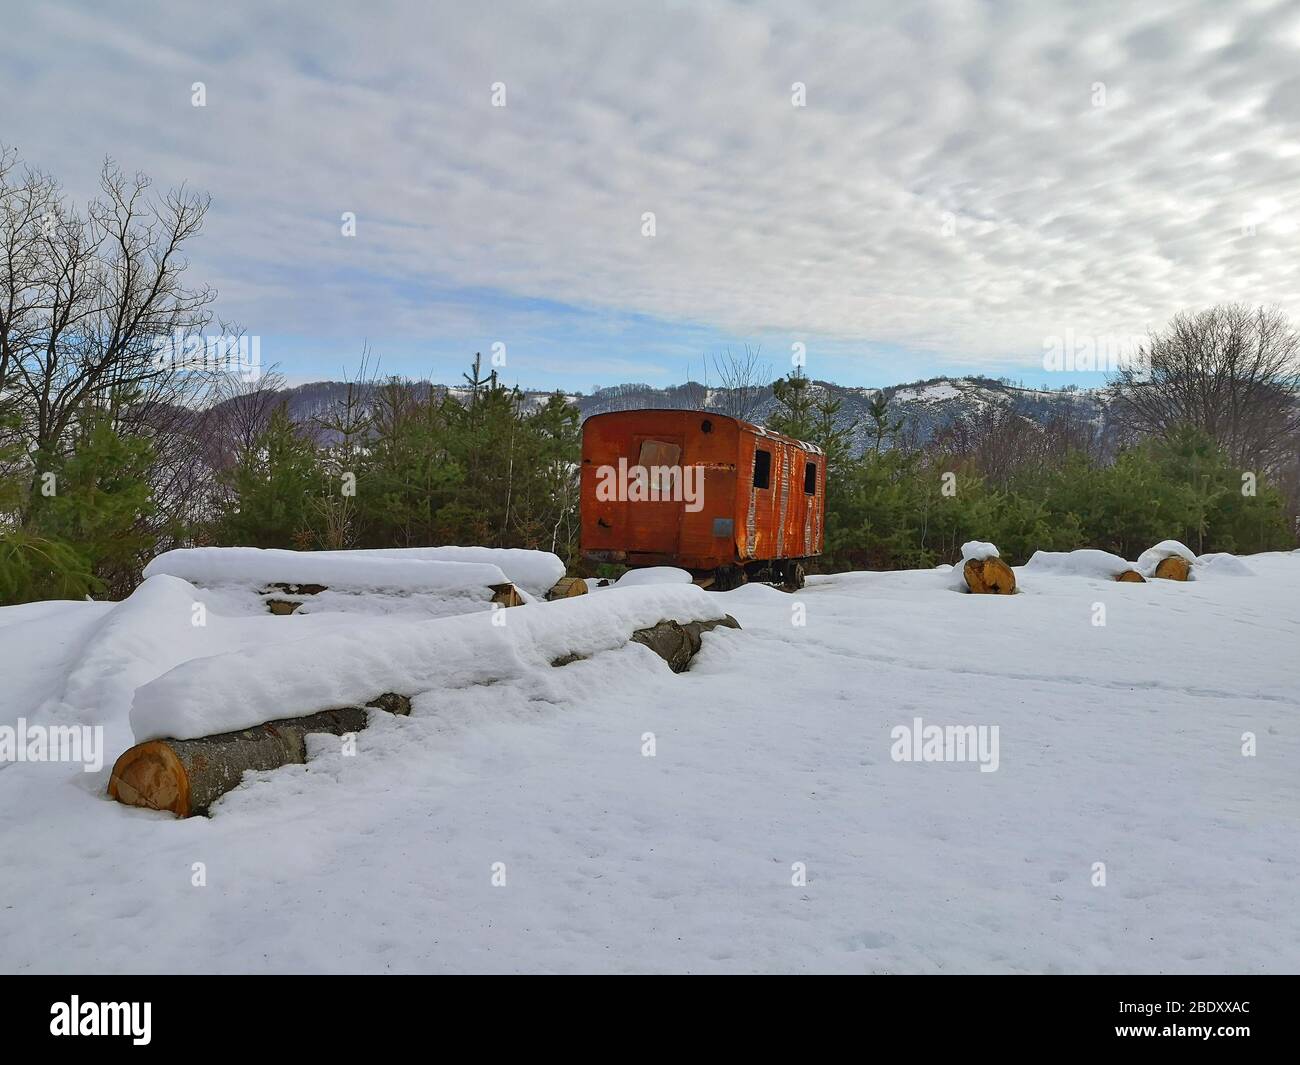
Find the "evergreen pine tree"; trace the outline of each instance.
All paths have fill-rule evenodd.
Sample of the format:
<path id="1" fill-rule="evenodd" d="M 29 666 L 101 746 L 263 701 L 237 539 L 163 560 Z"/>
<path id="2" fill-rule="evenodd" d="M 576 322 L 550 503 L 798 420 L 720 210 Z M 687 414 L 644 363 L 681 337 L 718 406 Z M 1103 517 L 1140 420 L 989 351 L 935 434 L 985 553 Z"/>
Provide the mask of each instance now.
<path id="1" fill-rule="evenodd" d="M 291 420 L 282 404 L 273 413 L 266 428 L 239 458 L 234 469 L 225 476 L 234 498 L 220 522 L 219 535 L 223 544 L 267 548 L 303 549 L 316 546 L 317 504 L 327 491 L 316 447 Z"/>

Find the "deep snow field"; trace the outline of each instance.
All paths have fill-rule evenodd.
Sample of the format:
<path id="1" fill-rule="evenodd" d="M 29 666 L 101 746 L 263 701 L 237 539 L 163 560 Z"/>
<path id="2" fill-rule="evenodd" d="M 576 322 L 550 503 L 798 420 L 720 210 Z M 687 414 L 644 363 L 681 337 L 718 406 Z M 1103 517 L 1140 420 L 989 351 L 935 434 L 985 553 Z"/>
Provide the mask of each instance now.
<path id="1" fill-rule="evenodd" d="M 1205 567 L 1197 581 L 1126 584 L 1059 571 L 1017 570 L 1023 595 L 962 596 L 936 570 L 815 577 L 795 596 L 760 585 L 719 594 L 686 587 L 607 588 L 582 599 L 513 607 L 496 635 L 487 612 L 433 621 L 334 613 L 226 618 L 215 599 L 177 576 L 158 572 L 125 604 L 47 603 L 0 609 L 0 722 L 103 724 L 107 749 L 99 773 L 66 764 L 0 764 L 0 972 L 1297 972 L 1300 958 L 1300 551 Z M 402 680 L 430 685 L 407 719 L 376 712 L 351 758 L 326 736 L 310 763 L 252 775 L 204 816 L 185 820 L 116 804 L 104 794 L 112 761 L 133 741 L 130 707 L 147 727 L 192 692 L 177 722 L 230 705 L 257 718 L 257 701 L 284 691 L 279 717 L 318 709 L 300 701 L 338 695 L 400 643 Z M 649 649 L 602 633 L 601 619 L 628 622 L 667 609 L 735 615 L 743 629 L 710 631 L 689 672 L 675 676 Z M 999 726 L 999 763 L 893 761 L 891 731 L 918 718 L 926 724 Z M 540 656 L 557 625 L 592 657 L 555 669 Z M 209 625 L 194 629 L 190 609 L 211 602 Z M 1256 754 L 1243 756 L 1245 732 L 1255 734 Z"/>

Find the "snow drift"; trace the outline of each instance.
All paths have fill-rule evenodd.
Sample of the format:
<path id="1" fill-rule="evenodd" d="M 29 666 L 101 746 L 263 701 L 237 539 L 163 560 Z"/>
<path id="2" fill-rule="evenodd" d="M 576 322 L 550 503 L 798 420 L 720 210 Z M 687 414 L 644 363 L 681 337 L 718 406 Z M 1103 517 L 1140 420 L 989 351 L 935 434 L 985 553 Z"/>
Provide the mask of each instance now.
<path id="1" fill-rule="evenodd" d="M 692 576 L 688 571 L 677 567 L 657 566 L 631 569 L 621 575 L 615 583 L 615 587 L 622 588 L 659 584 L 679 585 L 692 583 Z"/>
<path id="2" fill-rule="evenodd" d="M 1197 557 L 1194 570 L 1200 577 L 1211 576 L 1247 577 L 1255 575 L 1251 567 L 1235 555 L 1228 553 L 1209 553 Z"/>
<path id="3" fill-rule="evenodd" d="M 1122 573 L 1137 568 L 1134 564 L 1115 554 L 1097 549 L 1081 549 L 1067 552 L 1036 551 L 1022 569 L 1030 575 L 1073 576 L 1114 580 Z"/>
<path id="4" fill-rule="evenodd" d="M 163 738 L 187 739 L 250 727 L 264 721 L 366 702 L 377 694 L 391 691 L 407 695 L 499 681 L 534 669 L 549 668 L 552 660 L 565 655 L 587 656 L 626 644 L 632 632 L 669 618 L 681 622 L 718 620 L 725 615 L 721 599 L 695 587 L 656 585 L 625 590 L 621 595 L 587 596 L 520 607 L 509 611 L 418 622 L 371 620 L 360 633 L 335 632 L 270 648 L 251 648 L 187 661 L 137 690 L 129 717 L 136 743 Z"/>
<path id="5" fill-rule="evenodd" d="M 1089 624 L 1095 592 L 1080 579 L 1036 579 L 1017 597 L 953 596 L 932 570 L 841 573 L 814 578 L 797 598 L 756 583 L 703 600 L 737 617 L 745 633 L 714 632 L 687 674 L 672 675 L 648 649 L 629 644 L 558 669 L 513 624 L 536 613 L 582 629 L 588 603 L 623 610 L 642 596 L 690 596 L 693 588 L 654 587 L 504 611 L 506 632 L 488 632 L 489 616 L 416 624 L 402 657 L 428 675 L 443 665 L 418 656 L 462 639 L 428 636 L 440 626 L 520 672 L 494 683 L 431 687 L 404 718 L 376 712 L 350 757 L 335 739 L 309 742 L 310 763 L 248 774 L 208 820 L 180 822 L 107 800 L 107 777 L 70 764 L 7 764 L 0 782 L 0 970 L 25 973 L 140 972 L 734 972 L 1267 973 L 1300 968 L 1300 847 L 1295 639 L 1300 619 L 1300 552 L 1247 556 L 1256 579 L 1204 579 L 1195 588 L 1162 583 L 1110 597 L 1106 626 Z M 88 700 L 96 684 L 91 654 L 109 669 L 119 648 L 139 657 L 128 670 L 178 699 L 205 698 L 199 679 L 242 697 L 248 667 L 285 652 L 312 666 L 309 648 L 328 637 L 335 653 L 381 656 L 391 622 L 344 615 L 210 619 L 211 643 L 189 629 L 193 592 L 180 587 L 122 626 L 104 625 L 124 604 L 74 602 L 0 609 L 0 707 L 16 711 L 35 695 L 61 690 L 79 660 L 87 667 L 74 688 Z M 939 725 L 1000 725 L 1000 768 L 893 762 L 890 730 L 918 716 Z M 108 725 L 106 761 L 131 743 L 126 711 L 106 708 L 83 719 Z M 510 888 L 489 885 L 489 864 L 507 863 Z M 208 887 L 189 887 L 194 861 L 207 863 Z M 115 706 L 135 679 L 105 681 Z M 806 887 L 790 887 L 793 862 L 806 863 Z M 175 664 L 168 641 L 201 658 Z M 1093 886 L 1096 861 L 1107 863 L 1108 887 Z M 1243 733 L 1259 739 L 1254 757 L 1243 757 Z M 806 606 L 807 625 L 791 624 L 794 602 Z M 1203 577 L 1228 562 L 1197 560 Z M 646 733 L 658 739 L 656 757 L 644 756 Z"/>
<path id="6" fill-rule="evenodd" d="M 565 565 L 555 553 L 537 550 L 481 547 L 477 546 L 443 546 L 423 548 L 375 549 L 346 552 L 350 556 L 465 563 L 486 564 L 495 566 L 503 572 L 509 581 L 532 597 L 541 598 L 565 575 Z"/>
<path id="7" fill-rule="evenodd" d="M 154 558 L 144 570 L 144 577 L 167 574 L 200 586 L 243 585 L 268 585 L 273 583 L 318 584 L 333 589 L 382 592 L 424 592 L 490 599 L 490 586 L 511 583 L 501 568 L 492 563 L 392 557 L 365 552 L 306 552 L 273 549 L 208 547 L 172 550 Z"/>

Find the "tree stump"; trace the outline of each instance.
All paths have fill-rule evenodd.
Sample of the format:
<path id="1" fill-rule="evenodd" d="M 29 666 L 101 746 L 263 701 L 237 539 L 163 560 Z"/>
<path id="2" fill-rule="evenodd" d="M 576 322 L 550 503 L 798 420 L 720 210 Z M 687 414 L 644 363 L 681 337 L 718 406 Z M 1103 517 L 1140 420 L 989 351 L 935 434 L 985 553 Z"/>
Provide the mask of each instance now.
<path id="1" fill-rule="evenodd" d="M 1135 583 L 1146 583 L 1145 578 L 1137 570 L 1131 569 L 1127 569 L 1117 575 L 1114 579 L 1118 582 Z"/>
<path id="2" fill-rule="evenodd" d="M 967 585 L 972 593 L 985 594 L 1014 594 L 1016 587 L 1014 572 L 999 557 L 993 556 L 986 559 L 968 559 L 963 568 L 963 575 Z"/>
<path id="3" fill-rule="evenodd" d="M 1155 578 L 1179 581 L 1188 581 L 1190 573 L 1190 565 L 1185 558 L 1178 556 L 1170 556 L 1160 561 L 1153 574 Z"/>

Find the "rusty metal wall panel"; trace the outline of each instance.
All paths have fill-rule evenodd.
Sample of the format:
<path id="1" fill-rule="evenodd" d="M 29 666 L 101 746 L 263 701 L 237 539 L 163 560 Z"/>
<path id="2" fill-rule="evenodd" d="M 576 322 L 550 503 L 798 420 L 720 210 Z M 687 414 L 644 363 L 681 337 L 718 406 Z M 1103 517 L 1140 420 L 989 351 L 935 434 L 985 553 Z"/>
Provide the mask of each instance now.
<path id="1" fill-rule="evenodd" d="M 738 528 L 729 535 L 714 535 L 714 518 L 733 519 L 739 422 L 709 412 L 646 410 L 594 416 L 584 423 L 580 496 L 582 553 L 593 560 L 625 561 L 631 564 L 676 564 L 692 569 L 710 569 L 736 559 Z M 701 509 L 688 511 L 683 501 L 608 502 L 597 498 L 597 470 L 602 466 L 616 466 L 620 458 L 635 466 L 646 439 L 681 445 L 680 466 L 699 466 L 703 492 Z M 702 431 L 704 422 L 710 423 L 710 432 Z"/>
<path id="2" fill-rule="evenodd" d="M 758 449 L 751 438 L 748 442 L 752 452 L 749 464 L 750 473 L 748 478 L 747 491 L 748 504 L 745 520 L 746 538 L 744 558 L 754 558 L 757 548 L 757 503 L 758 491 L 754 485 L 757 467 Z"/>
<path id="3" fill-rule="evenodd" d="M 787 520 L 790 503 L 790 494 L 791 450 L 786 444 L 780 444 L 781 458 L 781 469 L 779 491 L 779 513 L 776 520 L 776 534 L 775 557 L 785 557 Z"/>

